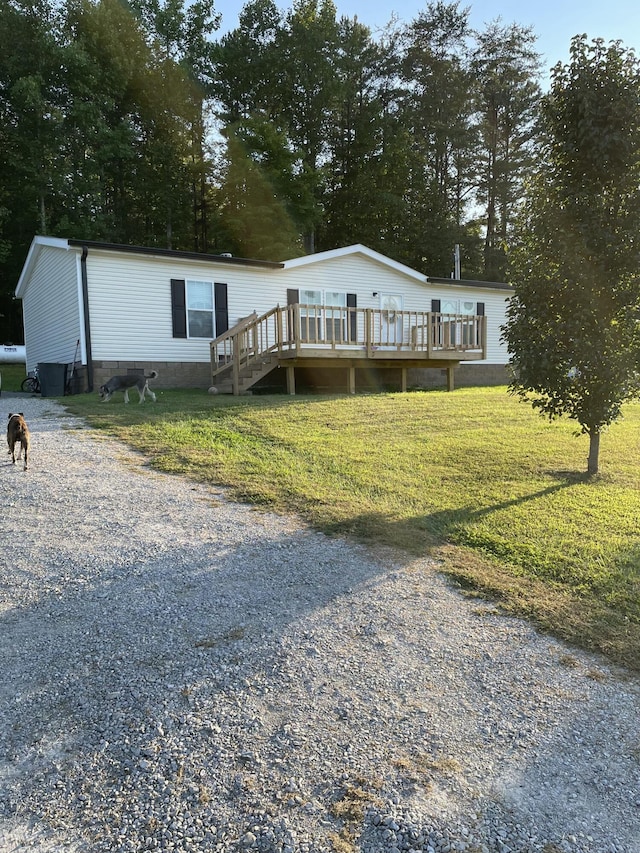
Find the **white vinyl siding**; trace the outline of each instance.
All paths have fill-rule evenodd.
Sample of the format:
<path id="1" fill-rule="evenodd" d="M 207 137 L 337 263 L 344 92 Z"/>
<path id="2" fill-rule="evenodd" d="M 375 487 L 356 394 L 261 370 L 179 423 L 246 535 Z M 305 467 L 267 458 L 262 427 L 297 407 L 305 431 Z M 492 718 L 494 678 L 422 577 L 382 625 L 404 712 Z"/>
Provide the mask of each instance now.
<path id="1" fill-rule="evenodd" d="M 46 246 L 40 250 L 35 261 L 31 276 L 23 295 L 23 308 L 27 370 L 33 370 L 38 363 L 70 363 L 75 359 L 77 343 L 83 336 L 81 305 L 81 292 L 76 252 Z"/>
<path id="2" fill-rule="evenodd" d="M 335 292 L 342 291 L 357 294 L 357 308 L 380 309 L 380 293 L 402 294 L 404 311 L 431 311 L 431 299 L 440 299 L 444 308 L 446 301 L 456 308 L 453 313 L 476 313 L 477 302 L 484 303 L 487 326 L 487 359 L 472 364 L 507 364 L 509 355 L 500 340 L 500 327 L 505 321 L 505 312 L 509 293 L 503 290 L 468 286 L 452 282 L 451 286 L 427 282 L 422 283 L 415 278 L 362 255 L 353 254 L 290 268 L 281 273 L 285 297 L 280 296 L 280 304 L 286 304 L 286 287 L 299 289 L 301 304 L 303 290 L 324 292 Z M 473 310 L 462 310 L 467 303 L 473 303 Z"/>
<path id="3" fill-rule="evenodd" d="M 482 288 L 465 288 L 456 284 L 456 293 L 454 298 L 445 292 L 441 284 L 432 293 L 433 298 L 441 300 L 441 313 L 470 314 L 476 315 L 478 302 L 484 303 L 487 328 L 487 356 L 485 360 L 474 361 L 473 364 L 508 364 L 508 354 L 505 346 L 500 342 L 501 328 L 505 321 L 505 314 L 508 298 L 506 291 L 493 290 Z"/>
<path id="4" fill-rule="evenodd" d="M 273 275 L 281 271 L 178 258 L 152 257 L 93 249 L 87 256 L 93 356 L 97 360 L 133 360 L 137 361 L 201 363 L 210 361 L 210 339 L 201 337 L 173 338 L 171 299 L 171 280 L 198 281 L 223 281 L 227 283 L 229 320 L 230 325 L 255 311 L 260 315 L 277 304 L 277 289 L 271 285 Z M 286 304 L 286 291 L 279 302 Z"/>
<path id="5" fill-rule="evenodd" d="M 259 316 L 278 306 L 287 306 L 287 289 L 298 290 L 298 302 L 311 297 L 311 304 L 335 305 L 337 310 L 345 308 L 347 294 L 354 294 L 358 309 L 380 309 L 380 294 L 399 294 L 404 311 L 431 311 L 431 300 L 454 301 L 465 314 L 471 304 L 484 303 L 488 334 L 487 363 L 506 364 L 509 356 L 499 337 L 509 293 L 504 290 L 427 281 L 425 277 L 390 261 L 386 263 L 361 251 L 342 252 L 308 262 L 300 258 L 282 270 L 231 263 L 220 260 L 147 255 L 89 247 L 87 268 L 92 354 L 95 361 L 128 361 L 155 363 L 209 363 L 211 340 L 207 337 L 173 338 L 171 281 L 226 283 L 229 328 L 255 311 Z M 27 357 L 30 368 L 39 362 L 72 362 L 78 338 L 84 351 L 79 246 L 67 251 L 63 240 L 60 246 L 41 245 L 20 288 L 24 304 Z M 192 306 L 193 311 L 211 311 L 207 300 L 207 307 Z M 331 340 L 331 329 L 323 330 Z"/>
<path id="6" fill-rule="evenodd" d="M 484 303 L 487 328 L 487 359 L 476 363 L 495 364 L 508 364 L 509 358 L 506 347 L 501 341 L 501 327 L 505 322 L 505 314 L 508 301 L 508 297 L 505 291 L 491 291 L 479 290 L 476 295 L 477 301 Z"/>

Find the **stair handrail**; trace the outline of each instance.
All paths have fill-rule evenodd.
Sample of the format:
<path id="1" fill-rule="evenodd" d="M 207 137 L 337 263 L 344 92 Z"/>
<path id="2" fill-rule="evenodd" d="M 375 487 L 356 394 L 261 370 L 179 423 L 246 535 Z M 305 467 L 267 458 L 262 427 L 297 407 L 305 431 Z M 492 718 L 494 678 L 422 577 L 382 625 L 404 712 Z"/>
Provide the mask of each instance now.
<path id="1" fill-rule="evenodd" d="M 337 342 L 350 346 L 363 346 L 371 358 L 377 350 L 393 348 L 401 349 L 411 345 L 417 350 L 426 351 L 429 357 L 436 357 L 441 351 L 457 352 L 480 349 L 486 359 L 487 334 L 486 317 L 482 316 L 416 311 L 395 311 L 395 322 L 390 322 L 382 310 L 363 308 L 345 308 L 345 337 Z M 234 389 L 238 387 L 242 370 L 262 361 L 271 353 L 304 349 L 305 345 L 327 344 L 324 337 L 319 341 L 309 340 L 309 329 L 303 337 L 301 324 L 302 312 L 317 311 L 324 325 L 326 320 L 327 307 L 291 304 L 281 308 L 279 304 L 260 316 L 255 311 L 242 319 L 210 343 L 211 379 L 223 372 L 232 371 Z M 363 323 L 358 333 L 358 315 L 363 315 Z M 388 333 L 384 337 L 383 326 Z"/>
<path id="2" fill-rule="evenodd" d="M 233 370 L 234 381 L 241 369 L 259 361 L 282 344 L 279 332 L 280 324 L 274 319 L 281 309 L 278 305 L 259 317 L 255 311 L 241 320 L 210 343 L 212 379 L 223 371 Z"/>

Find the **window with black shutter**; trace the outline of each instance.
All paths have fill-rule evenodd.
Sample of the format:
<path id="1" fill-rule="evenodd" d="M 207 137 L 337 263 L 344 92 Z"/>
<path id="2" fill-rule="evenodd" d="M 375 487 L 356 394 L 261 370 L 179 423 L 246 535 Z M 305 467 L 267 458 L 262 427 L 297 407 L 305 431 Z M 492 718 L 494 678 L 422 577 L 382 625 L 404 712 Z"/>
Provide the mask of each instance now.
<path id="1" fill-rule="evenodd" d="M 211 282 L 171 279 L 172 334 L 174 338 L 212 338 L 218 336 L 229 329 L 227 290 L 227 284 L 216 282 L 212 287 Z"/>

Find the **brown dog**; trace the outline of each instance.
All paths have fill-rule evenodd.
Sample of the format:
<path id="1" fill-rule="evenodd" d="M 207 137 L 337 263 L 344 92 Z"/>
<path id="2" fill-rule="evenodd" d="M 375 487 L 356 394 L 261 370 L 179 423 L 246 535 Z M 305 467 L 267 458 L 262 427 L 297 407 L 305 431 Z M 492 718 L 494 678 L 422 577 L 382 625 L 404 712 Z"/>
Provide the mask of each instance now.
<path id="1" fill-rule="evenodd" d="M 10 413 L 8 416 L 7 437 L 7 441 L 9 448 L 8 452 L 12 457 L 12 463 L 16 463 L 15 450 L 16 443 L 20 445 L 18 456 L 18 461 L 20 460 L 24 450 L 24 470 L 27 470 L 28 464 L 28 454 L 30 442 L 30 435 L 28 427 L 24 418 L 23 413 Z"/>

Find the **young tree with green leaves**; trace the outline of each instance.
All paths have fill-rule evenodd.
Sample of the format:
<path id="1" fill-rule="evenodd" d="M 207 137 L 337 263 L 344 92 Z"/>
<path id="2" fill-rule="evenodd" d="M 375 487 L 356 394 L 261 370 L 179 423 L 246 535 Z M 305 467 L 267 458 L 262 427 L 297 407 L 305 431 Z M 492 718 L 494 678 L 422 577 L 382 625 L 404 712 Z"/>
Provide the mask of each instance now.
<path id="1" fill-rule="evenodd" d="M 620 43 L 587 42 L 585 35 L 573 39 L 569 64 L 554 67 L 550 92 L 543 101 L 543 122 L 546 140 L 543 160 L 529 189 L 518 227 L 519 234 L 510 270 L 515 286 L 503 332 L 515 373 L 510 389 L 549 418 L 565 415 L 577 422 L 581 433 L 589 435 L 588 474 L 598 473 L 600 437 L 605 428 L 620 417 L 623 403 L 640 396 L 640 281 L 638 245 L 640 230 L 640 65 L 633 51 L 624 49 Z"/>

